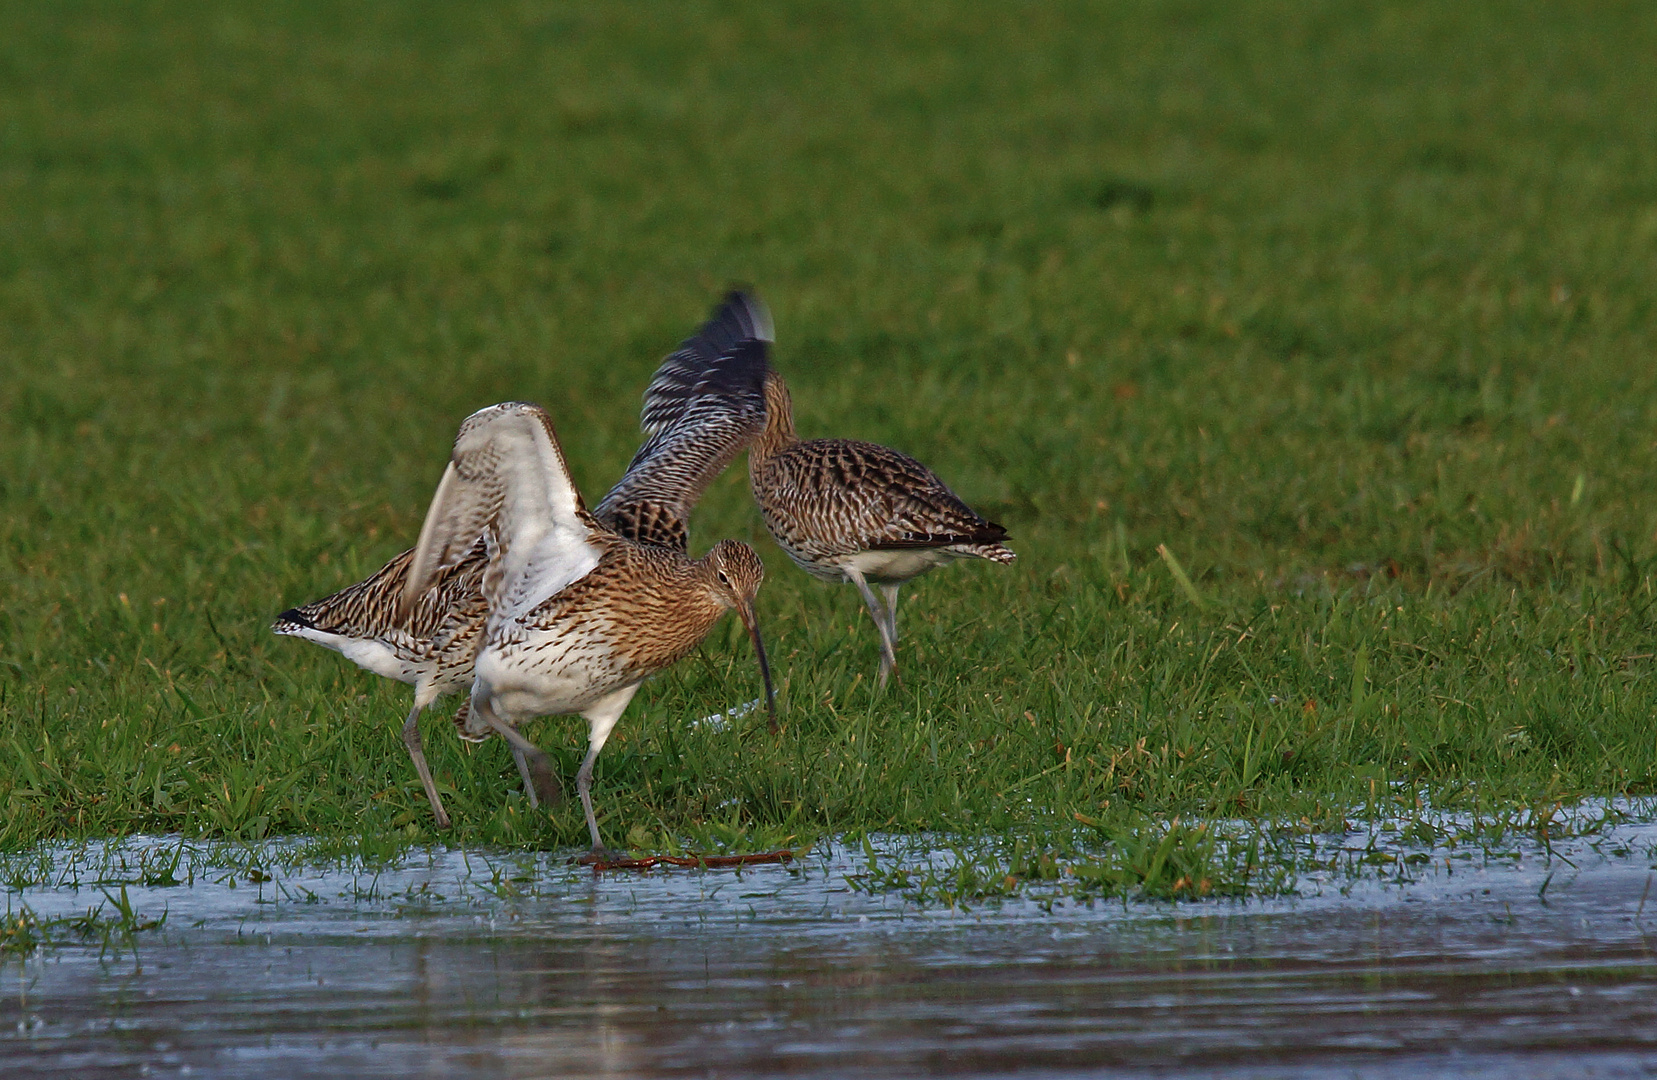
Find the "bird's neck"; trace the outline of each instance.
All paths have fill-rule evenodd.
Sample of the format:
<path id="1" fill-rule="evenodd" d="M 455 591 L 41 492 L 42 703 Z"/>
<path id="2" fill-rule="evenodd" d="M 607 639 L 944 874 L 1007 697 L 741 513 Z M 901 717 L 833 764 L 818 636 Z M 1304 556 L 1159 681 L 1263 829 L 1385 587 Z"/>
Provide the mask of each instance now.
<path id="1" fill-rule="evenodd" d="M 766 426 L 757 441 L 750 447 L 749 456 L 751 476 L 763 469 L 768 459 L 797 441 L 792 413 L 791 398 L 783 378 L 774 371 L 767 373 L 764 388 L 766 412 Z"/>

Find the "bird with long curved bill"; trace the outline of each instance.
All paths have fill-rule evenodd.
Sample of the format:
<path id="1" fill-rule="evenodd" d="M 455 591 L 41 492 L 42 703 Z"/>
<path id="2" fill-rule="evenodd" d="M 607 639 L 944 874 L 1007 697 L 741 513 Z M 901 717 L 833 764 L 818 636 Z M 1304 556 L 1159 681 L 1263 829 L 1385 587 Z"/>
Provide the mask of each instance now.
<path id="1" fill-rule="evenodd" d="M 624 538 L 686 553 L 689 515 L 707 486 L 764 428 L 765 351 L 771 336 L 768 323 L 757 323 L 735 293 L 718 306 L 701 329 L 664 360 L 646 393 L 641 425 L 649 437 L 594 514 L 601 523 Z M 487 610 L 481 586 L 488 558 L 482 537 L 460 561 L 442 571 L 401 620 L 396 614 L 414 552 L 402 552 L 368 578 L 327 597 L 283 612 L 272 627 L 276 634 L 301 637 L 339 652 L 366 670 L 415 686 L 415 700 L 401 733 L 440 829 L 451 825 L 425 757 L 417 723 L 423 711 L 436 700 L 472 685 L 474 657 L 482 640 Z M 492 729 L 474 723 L 464 699 L 453 716 L 460 738 L 475 743 L 492 737 Z M 512 750 L 532 806 L 539 803 L 538 789 L 551 791 L 550 778 L 532 778 L 529 760 Z M 770 701 L 771 728 L 777 730 L 775 703 Z"/>
<path id="2" fill-rule="evenodd" d="M 443 571 L 463 560 L 482 535 L 488 554 L 482 589 L 489 613 L 475 664 L 468 722 L 477 730 L 492 730 L 507 740 L 527 765 L 527 780 L 550 801 L 552 770 L 545 753 L 517 730 L 521 722 L 539 715 L 580 714 L 589 721 L 589 750 L 577 774 L 577 786 L 592 841 L 591 861 L 614 858 L 603 846 L 590 794 L 593 766 L 640 683 L 693 651 L 727 609 L 736 609 L 751 638 L 773 716 L 776 698 L 753 605 L 765 573 L 754 549 L 734 540 L 722 540 L 698 560 L 664 546 L 630 540 L 601 525 L 586 509 L 570 477 L 550 416 L 535 404 L 508 403 L 480 410 L 464 421 L 420 534 L 400 604 L 400 614 L 408 613 Z"/>
<path id="3" fill-rule="evenodd" d="M 976 558 L 1004 564 L 1016 561 L 1005 529 L 975 512 L 922 463 L 896 450 L 873 443 L 840 438 L 800 439 L 795 432 L 791 397 L 782 376 L 768 366 L 768 346 L 775 340 L 770 316 L 758 298 L 738 292 L 725 300 L 731 323 L 752 328 L 750 335 L 766 344 L 741 356 L 743 395 L 708 396 L 699 402 L 703 426 L 742 430 L 748 451 L 751 489 L 767 529 L 780 548 L 799 567 L 819 580 L 850 583 L 858 590 L 879 633 L 881 650 L 878 678 L 882 686 L 896 671 L 898 587 L 934 568 L 956 560 Z M 730 375 L 732 359 L 687 354 L 672 371 L 673 385 L 694 386 Z"/>

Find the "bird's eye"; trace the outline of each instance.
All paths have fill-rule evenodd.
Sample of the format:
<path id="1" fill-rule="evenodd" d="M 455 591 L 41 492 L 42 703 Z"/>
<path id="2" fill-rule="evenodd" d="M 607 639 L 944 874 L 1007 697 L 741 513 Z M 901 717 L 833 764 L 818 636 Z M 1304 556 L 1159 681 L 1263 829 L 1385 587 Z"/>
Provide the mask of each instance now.
<path id="1" fill-rule="evenodd" d="M 725 571 L 721 570 L 716 573 L 719 579 L 725 586 L 730 586 L 731 582 Z"/>

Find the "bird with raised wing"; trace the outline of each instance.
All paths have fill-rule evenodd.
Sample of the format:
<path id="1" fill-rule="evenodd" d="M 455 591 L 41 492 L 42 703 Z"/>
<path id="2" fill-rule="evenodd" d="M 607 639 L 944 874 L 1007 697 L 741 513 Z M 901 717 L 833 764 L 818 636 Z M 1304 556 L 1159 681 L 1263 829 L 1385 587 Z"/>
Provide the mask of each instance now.
<path id="1" fill-rule="evenodd" d="M 771 329 L 737 293 L 714 310 L 705 326 L 664 361 L 646 393 L 641 425 L 649 437 L 594 516 L 622 537 L 686 552 L 688 516 L 705 488 L 764 427 L 765 346 Z M 417 719 L 432 702 L 472 684 L 474 656 L 482 639 L 487 608 L 481 587 L 488 556 L 482 539 L 457 564 L 444 570 L 412 609 L 408 624 L 397 620 L 396 605 L 406 586 L 413 549 L 401 553 L 367 579 L 323 599 L 281 613 L 273 627 L 275 633 L 300 637 L 336 650 L 368 670 L 415 686 L 415 704 L 401 732 L 440 829 L 450 825 L 423 752 Z M 560 798 L 559 784 L 540 759 L 533 763 L 515 746 L 512 750 L 532 806 Z M 492 729 L 471 723 L 468 701 L 463 700 L 453 718 L 461 738 L 475 743 L 491 737 Z"/>
<path id="2" fill-rule="evenodd" d="M 880 685 L 896 672 L 898 587 L 935 567 L 962 558 L 980 558 L 1003 564 L 1015 561 L 1005 528 L 978 515 L 922 463 L 883 445 L 846 439 L 800 440 L 795 431 L 790 393 L 780 374 L 768 369 L 764 383 L 766 426 L 748 450 L 751 488 L 770 535 L 796 565 L 819 580 L 851 583 L 861 593 L 881 640 Z"/>
<path id="3" fill-rule="evenodd" d="M 482 535 L 488 553 L 482 588 L 488 611 L 482 643 L 475 658 L 468 725 L 479 733 L 493 729 L 521 753 L 538 775 L 552 770 L 544 752 L 517 730 L 522 721 L 541 715 L 581 714 L 589 723 L 589 747 L 576 778 L 596 860 L 611 857 L 602 844 L 590 793 L 593 764 L 643 679 L 677 661 L 698 646 L 725 611 L 734 608 L 749 632 L 772 710 L 775 697 L 754 610 L 764 566 L 750 546 L 723 540 L 698 560 L 663 545 L 632 541 L 604 527 L 586 510 L 569 474 L 550 416 L 537 405 L 508 403 L 480 410 L 462 424 L 421 532 L 401 600 L 401 611 L 411 611 L 442 572 L 464 560 Z"/>

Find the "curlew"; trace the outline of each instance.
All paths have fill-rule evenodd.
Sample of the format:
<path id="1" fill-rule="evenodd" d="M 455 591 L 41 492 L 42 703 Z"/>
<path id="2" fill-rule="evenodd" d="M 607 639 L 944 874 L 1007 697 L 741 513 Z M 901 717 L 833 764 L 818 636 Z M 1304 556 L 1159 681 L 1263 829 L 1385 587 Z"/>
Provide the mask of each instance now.
<path id="1" fill-rule="evenodd" d="M 468 725 L 479 733 L 491 729 L 507 740 L 539 772 L 551 773 L 544 752 L 516 729 L 524 720 L 543 715 L 579 714 L 589 722 L 589 748 L 577 775 L 577 786 L 593 845 L 589 860 L 611 858 L 602 843 L 590 794 L 593 764 L 642 680 L 693 651 L 727 609 L 735 608 L 751 636 L 772 710 L 775 699 L 753 608 L 764 568 L 753 548 L 736 541 L 721 541 L 699 560 L 660 544 L 632 541 L 603 526 L 587 511 L 567 469 L 550 417 L 537 405 L 509 403 L 482 409 L 464 421 L 421 531 L 400 603 L 409 611 L 444 570 L 463 561 L 482 534 L 488 553 L 482 589 L 489 609 L 483 639 L 475 658 Z"/>
<path id="2" fill-rule="evenodd" d="M 771 328 L 735 293 L 715 310 L 705 325 L 664 361 L 646 393 L 641 425 L 649 437 L 594 516 L 624 538 L 686 552 L 688 515 L 707 486 L 764 427 L 764 354 Z M 415 703 L 401 732 L 440 829 L 451 826 L 423 754 L 417 719 L 434 701 L 470 685 L 488 608 L 481 588 L 487 557 L 482 539 L 457 564 L 444 570 L 411 609 L 406 623 L 395 616 L 398 600 L 404 591 L 413 549 L 401 553 L 367 579 L 323 599 L 282 612 L 273 626 L 274 633 L 304 638 L 337 651 L 367 670 L 415 686 Z M 537 772 L 516 745 L 512 750 L 532 806 L 559 798 L 558 783 L 548 771 Z M 470 724 L 469 703 L 463 700 L 453 718 L 461 738 L 474 743 L 489 738 L 491 729 Z"/>
<path id="3" fill-rule="evenodd" d="M 366 670 L 414 686 L 416 700 L 402 727 L 402 738 L 423 785 L 439 829 L 451 826 L 424 755 L 418 728 L 419 715 L 433 702 L 470 684 L 474 655 L 481 640 L 486 610 L 481 587 L 487 557 L 481 539 L 465 557 L 441 574 L 411 608 L 407 618 L 398 620 L 392 614 L 404 589 L 414 550 L 404 551 L 365 580 L 322 599 L 281 613 L 271 628 L 276 634 L 299 637 L 335 650 Z M 464 701 L 455 714 L 455 723 L 465 736 L 467 707 Z M 519 758 L 519 766 L 529 784 L 528 764 Z"/>
<path id="4" fill-rule="evenodd" d="M 845 439 L 800 440 L 795 433 L 790 394 L 780 374 L 767 370 L 764 379 L 765 426 L 749 448 L 750 485 L 769 533 L 794 563 L 818 580 L 852 583 L 860 593 L 877 628 L 881 641 L 880 685 L 896 672 L 898 587 L 933 568 L 959 558 L 979 558 L 1011 564 L 1017 555 L 1005 545 L 1007 530 L 977 514 L 921 462 L 883 445 Z M 769 318 L 761 314 L 755 318 L 769 328 Z"/>

